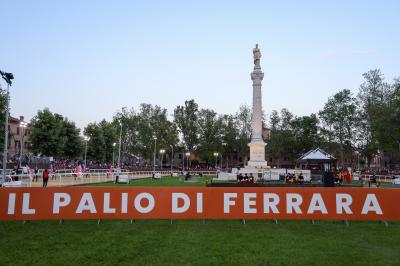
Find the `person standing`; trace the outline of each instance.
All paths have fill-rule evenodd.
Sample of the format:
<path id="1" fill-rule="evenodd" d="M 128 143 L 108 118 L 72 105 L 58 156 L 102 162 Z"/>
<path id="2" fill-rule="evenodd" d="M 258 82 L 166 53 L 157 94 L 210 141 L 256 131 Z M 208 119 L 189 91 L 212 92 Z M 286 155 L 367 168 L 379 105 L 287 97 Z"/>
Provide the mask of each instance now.
<path id="1" fill-rule="evenodd" d="M 39 171 L 37 167 L 35 167 L 34 172 L 33 182 L 35 182 L 36 181 L 37 183 L 38 179 Z"/>
<path id="2" fill-rule="evenodd" d="M 44 171 L 42 176 L 43 182 L 43 187 L 47 187 L 48 180 L 49 178 L 49 173 L 47 169 L 44 170 L 46 171 Z"/>

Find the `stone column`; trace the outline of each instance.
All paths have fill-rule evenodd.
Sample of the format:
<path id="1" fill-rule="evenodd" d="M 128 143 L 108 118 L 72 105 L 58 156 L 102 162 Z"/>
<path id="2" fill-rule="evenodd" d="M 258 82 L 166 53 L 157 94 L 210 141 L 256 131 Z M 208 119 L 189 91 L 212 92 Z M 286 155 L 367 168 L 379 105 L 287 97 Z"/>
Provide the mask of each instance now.
<path id="1" fill-rule="evenodd" d="M 253 95 L 252 118 L 252 142 L 257 142 L 262 141 L 262 97 L 261 92 L 262 80 L 265 74 L 261 71 L 261 67 L 255 67 L 253 72 L 251 74 L 251 78 L 253 82 Z"/>
<path id="2" fill-rule="evenodd" d="M 250 148 L 250 160 L 248 163 L 247 168 L 268 168 L 267 162 L 265 160 L 265 148 L 266 144 L 262 138 L 262 97 L 261 90 L 264 73 L 261 71 L 260 60 L 261 55 L 257 45 L 253 52 L 255 55 L 255 64 L 253 72 L 251 73 L 251 77 L 253 84 L 253 96 L 252 119 L 252 136 L 251 141 L 248 145 Z"/>

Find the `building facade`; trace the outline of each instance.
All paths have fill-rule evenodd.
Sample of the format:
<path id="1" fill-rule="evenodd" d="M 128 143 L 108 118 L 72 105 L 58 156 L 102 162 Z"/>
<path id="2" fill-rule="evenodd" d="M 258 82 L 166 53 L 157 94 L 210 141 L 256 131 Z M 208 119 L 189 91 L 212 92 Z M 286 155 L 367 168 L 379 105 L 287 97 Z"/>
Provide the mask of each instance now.
<path id="1" fill-rule="evenodd" d="M 20 156 L 21 155 L 28 154 L 30 145 L 29 138 L 30 131 L 29 124 L 24 121 L 24 116 L 20 116 L 19 118 L 11 117 L 10 115 L 9 126 L 9 134 L 8 153 L 10 157 Z"/>

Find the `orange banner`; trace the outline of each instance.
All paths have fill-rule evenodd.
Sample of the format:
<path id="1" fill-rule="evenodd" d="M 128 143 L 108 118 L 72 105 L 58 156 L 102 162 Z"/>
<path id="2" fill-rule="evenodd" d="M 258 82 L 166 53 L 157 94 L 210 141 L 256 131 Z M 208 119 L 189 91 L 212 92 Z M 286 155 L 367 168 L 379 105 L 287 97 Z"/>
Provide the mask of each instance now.
<path id="1" fill-rule="evenodd" d="M 62 188 L 0 188 L 0 220 L 36 220 L 59 219 L 225 219 L 312 219 L 316 220 L 327 219 L 350 220 L 400 220 L 400 189 L 334 188 L 261 188 L 250 187 L 246 188 L 192 188 L 170 187 L 157 188 L 151 187 L 66 187 Z"/>

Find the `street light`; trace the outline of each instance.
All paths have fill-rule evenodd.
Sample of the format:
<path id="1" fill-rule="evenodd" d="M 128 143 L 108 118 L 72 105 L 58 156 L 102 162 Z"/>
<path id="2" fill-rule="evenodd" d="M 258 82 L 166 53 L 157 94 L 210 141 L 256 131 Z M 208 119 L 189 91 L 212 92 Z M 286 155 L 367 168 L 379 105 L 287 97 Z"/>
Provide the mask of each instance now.
<path id="1" fill-rule="evenodd" d="M 170 162 L 171 166 L 171 177 L 173 173 L 173 168 L 174 154 L 174 147 L 175 146 L 171 145 L 172 150 L 171 153 L 171 158 Z"/>
<path id="2" fill-rule="evenodd" d="M 2 78 L 6 81 L 7 85 L 6 97 L 5 110 L 5 128 L 4 133 L 5 135 L 4 140 L 3 161 L 3 178 L 1 183 L 5 182 L 6 178 L 7 157 L 8 153 L 8 138 L 9 130 L 8 132 L 9 120 L 9 88 L 12 84 L 12 81 L 14 78 L 13 74 L 1 71 L 0 72 Z"/>
<path id="3" fill-rule="evenodd" d="M 154 144 L 154 149 L 153 164 L 153 179 L 155 176 L 155 167 L 156 153 L 156 149 L 157 137 L 155 136 L 153 136 Z"/>
<path id="4" fill-rule="evenodd" d="M 85 146 L 84 162 L 84 173 L 86 170 L 86 164 L 87 152 L 87 148 L 88 142 L 90 139 L 90 137 L 88 136 L 84 136 Z"/>
<path id="5" fill-rule="evenodd" d="M 185 154 L 187 158 L 187 166 L 188 172 L 190 170 L 189 167 L 189 162 L 190 152 L 186 152 L 186 154 Z"/>
<path id="6" fill-rule="evenodd" d="M 220 161 L 221 171 L 223 167 L 222 168 L 223 164 L 223 154 L 221 151 L 221 163 Z M 223 151 L 226 152 L 226 148 L 225 148 L 227 145 L 227 143 L 223 142 L 222 144 L 223 148 L 224 146 Z M 226 157 L 226 159 L 227 164 L 226 162 L 227 167 L 225 168 L 228 168 L 228 160 Z"/>
<path id="7" fill-rule="evenodd" d="M 22 158 L 23 154 L 24 140 L 25 132 L 25 128 L 27 128 L 28 123 L 23 121 L 21 121 L 19 125 L 20 128 L 22 129 L 20 133 L 22 133 L 21 143 L 20 150 L 19 162 L 19 166 L 22 167 Z"/>
<path id="8" fill-rule="evenodd" d="M 360 169 L 360 162 L 359 158 L 360 156 L 360 152 L 359 151 L 355 151 L 355 152 L 357 156 L 357 171 L 361 170 Z"/>
<path id="9" fill-rule="evenodd" d="M 378 167 L 379 170 L 379 174 L 381 171 L 381 150 L 378 149 L 377 152 L 378 156 L 378 160 L 379 168 Z"/>
<path id="10" fill-rule="evenodd" d="M 114 156 L 116 143 L 114 141 L 113 146 L 113 152 L 112 156 L 113 154 L 112 161 L 112 169 L 114 169 L 115 155 Z"/>
<path id="11" fill-rule="evenodd" d="M 118 169 L 121 169 L 120 168 L 120 163 L 121 155 L 121 151 L 122 135 L 122 120 L 120 123 L 120 129 L 119 144 L 118 159 Z M 119 171 L 121 170 L 119 170 L 117 170 Z"/>
<path id="12" fill-rule="evenodd" d="M 215 157 L 215 168 L 217 168 L 217 159 L 219 155 L 219 153 L 218 152 L 214 152 L 213 154 Z"/>
<path id="13" fill-rule="evenodd" d="M 163 163 L 163 156 L 165 153 L 165 149 L 160 149 L 161 159 L 160 163 L 161 167 L 161 172 L 163 167 L 163 165 L 162 167 Z"/>

